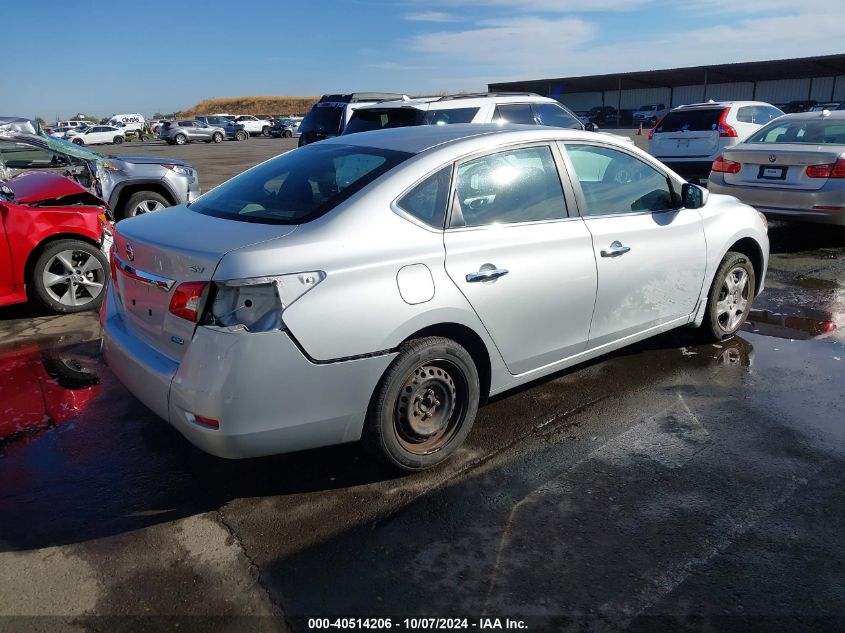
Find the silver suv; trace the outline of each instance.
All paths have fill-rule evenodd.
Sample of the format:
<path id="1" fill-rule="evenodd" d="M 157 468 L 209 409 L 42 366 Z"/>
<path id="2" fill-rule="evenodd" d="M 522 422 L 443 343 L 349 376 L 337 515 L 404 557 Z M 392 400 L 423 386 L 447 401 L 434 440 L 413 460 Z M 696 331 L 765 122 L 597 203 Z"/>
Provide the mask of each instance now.
<path id="1" fill-rule="evenodd" d="M 177 120 L 163 123 L 159 130 L 159 137 L 171 145 L 175 144 L 180 145 L 195 141 L 199 141 L 219 143 L 223 141 L 227 136 L 226 131 L 223 127 L 217 126 L 212 126 L 198 120 Z"/>
<path id="2" fill-rule="evenodd" d="M 371 130 L 422 125 L 435 125 L 465 123 L 505 123 L 539 125 L 580 130 L 597 130 L 592 122 L 585 126 L 577 116 L 556 100 L 528 92 L 522 93 L 486 93 L 466 94 L 387 101 L 359 107 L 353 113 L 343 132 L 344 135 Z"/>
<path id="3" fill-rule="evenodd" d="M 198 176 L 191 164 L 180 159 L 146 156 L 107 156 L 61 139 L 10 131 L 0 131 L 0 178 L 5 179 L 23 171 L 34 170 L 46 170 L 64 174 L 107 201 L 117 220 L 192 201 L 200 195 Z"/>

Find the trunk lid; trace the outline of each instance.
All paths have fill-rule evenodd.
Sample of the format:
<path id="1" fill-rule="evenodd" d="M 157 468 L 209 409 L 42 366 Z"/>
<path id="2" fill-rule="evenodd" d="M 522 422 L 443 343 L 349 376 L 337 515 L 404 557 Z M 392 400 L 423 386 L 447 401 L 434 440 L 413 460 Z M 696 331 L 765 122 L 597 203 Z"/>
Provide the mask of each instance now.
<path id="1" fill-rule="evenodd" d="M 116 225 L 114 240 L 117 272 L 115 282 L 119 293 L 118 308 L 128 325 L 141 339 L 172 360 L 180 361 L 197 325 L 169 312 L 170 301 L 179 284 L 195 281 L 210 282 L 220 260 L 229 252 L 250 245 L 288 235 L 296 229 L 296 225 L 270 225 L 227 220 L 196 213 L 182 205 L 124 221 Z"/>
<path id="2" fill-rule="evenodd" d="M 827 178 L 809 178 L 806 173 L 806 166 L 813 165 L 834 163 L 842 153 L 840 147 L 808 146 L 804 144 L 741 144 L 731 148 L 723 153 L 724 159 L 737 162 L 743 166 L 737 174 L 724 173 L 725 184 L 755 187 L 773 187 L 802 190 L 819 190 L 827 183 Z"/>
<path id="3" fill-rule="evenodd" d="M 716 108 L 696 108 L 673 110 L 662 119 L 654 131 L 653 137 L 649 145 L 649 153 L 656 157 L 708 158 L 718 150 L 720 137 L 718 129 L 721 116 L 726 109 L 722 107 Z"/>

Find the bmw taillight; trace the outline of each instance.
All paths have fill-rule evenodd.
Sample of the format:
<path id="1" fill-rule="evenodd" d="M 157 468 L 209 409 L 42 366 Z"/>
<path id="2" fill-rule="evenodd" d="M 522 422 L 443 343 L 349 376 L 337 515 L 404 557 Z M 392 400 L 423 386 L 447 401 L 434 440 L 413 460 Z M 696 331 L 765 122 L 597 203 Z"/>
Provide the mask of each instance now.
<path id="1" fill-rule="evenodd" d="M 719 137 L 729 137 L 734 138 L 738 137 L 736 130 L 731 126 L 726 123 L 727 116 L 729 111 L 729 107 L 723 110 L 719 120 L 718 127 Z"/>
<path id="2" fill-rule="evenodd" d="M 210 282 L 203 281 L 201 282 L 186 282 L 177 286 L 171 299 L 169 305 L 169 311 L 176 316 L 195 323 L 198 321 L 200 307 L 204 293 Z"/>
<path id="3" fill-rule="evenodd" d="M 834 163 L 811 165 L 806 168 L 806 173 L 809 178 L 845 178 L 845 159 L 841 158 Z"/>
<path id="4" fill-rule="evenodd" d="M 741 170 L 741 163 L 724 159 L 724 156 L 719 155 L 712 164 L 711 168 L 713 172 L 735 174 Z"/>

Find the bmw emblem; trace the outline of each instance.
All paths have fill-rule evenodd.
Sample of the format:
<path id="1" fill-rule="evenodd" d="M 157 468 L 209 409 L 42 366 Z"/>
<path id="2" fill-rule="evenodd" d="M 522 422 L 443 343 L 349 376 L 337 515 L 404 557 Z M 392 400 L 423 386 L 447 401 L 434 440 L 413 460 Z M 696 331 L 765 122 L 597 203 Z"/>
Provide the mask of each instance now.
<path id="1" fill-rule="evenodd" d="M 775 163 L 777 159 L 776 155 L 772 154 L 771 153 L 768 157 L 768 161 L 771 163 Z"/>
<path id="2" fill-rule="evenodd" d="M 127 256 L 130 261 L 134 261 L 134 250 L 131 244 L 127 242 L 125 247 L 125 251 Z"/>

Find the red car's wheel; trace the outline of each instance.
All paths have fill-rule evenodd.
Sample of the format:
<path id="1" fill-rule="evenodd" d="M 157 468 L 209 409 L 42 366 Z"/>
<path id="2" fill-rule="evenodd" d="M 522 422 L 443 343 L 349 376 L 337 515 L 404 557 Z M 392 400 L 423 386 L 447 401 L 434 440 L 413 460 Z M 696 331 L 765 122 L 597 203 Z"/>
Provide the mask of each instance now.
<path id="1" fill-rule="evenodd" d="M 109 264 L 104 254 L 96 246 L 80 240 L 59 240 L 48 245 L 35 262 L 30 283 L 36 298 L 47 307 L 56 312 L 69 313 L 98 308 L 102 303 L 108 278 Z"/>

